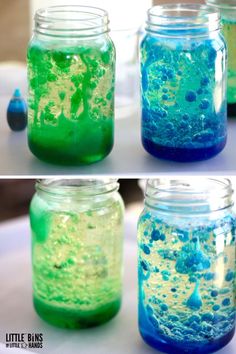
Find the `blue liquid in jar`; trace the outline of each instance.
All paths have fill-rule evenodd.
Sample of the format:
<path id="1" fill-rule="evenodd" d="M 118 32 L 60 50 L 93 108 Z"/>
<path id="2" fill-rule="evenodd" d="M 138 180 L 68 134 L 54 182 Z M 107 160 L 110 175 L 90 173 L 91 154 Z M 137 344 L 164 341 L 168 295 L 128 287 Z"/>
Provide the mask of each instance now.
<path id="1" fill-rule="evenodd" d="M 146 343 L 163 352 L 181 354 L 187 353 L 196 354 L 205 354 L 214 352 L 225 346 L 233 337 L 235 329 L 235 252 L 236 220 L 234 215 L 225 215 L 222 219 L 215 220 L 194 218 L 196 220 L 182 219 L 181 224 L 179 218 L 166 216 L 162 218 L 154 213 L 144 211 L 140 218 L 139 227 L 139 327 L 141 335 Z"/>
<path id="2" fill-rule="evenodd" d="M 212 37 L 191 37 L 183 38 L 168 37 L 168 33 L 163 31 L 162 36 L 147 34 L 141 43 L 142 109 L 142 143 L 147 152 L 158 158 L 180 161 L 193 161 L 209 159 L 223 150 L 226 145 L 227 136 L 226 63 L 225 65 L 226 54 L 225 43 L 222 37 L 218 34 Z"/>

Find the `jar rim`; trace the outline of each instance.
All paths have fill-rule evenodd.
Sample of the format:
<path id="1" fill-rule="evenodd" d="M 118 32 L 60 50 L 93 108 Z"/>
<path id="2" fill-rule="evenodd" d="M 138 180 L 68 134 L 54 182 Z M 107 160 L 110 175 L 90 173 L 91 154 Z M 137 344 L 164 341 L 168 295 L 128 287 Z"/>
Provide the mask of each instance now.
<path id="1" fill-rule="evenodd" d="M 62 37 L 66 36 L 71 37 L 87 37 L 100 35 L 109 32 L 109 17 L 107 11 L 97 7 L 82 5 L 63 5 L 61 6 L 54 6 L 38 9 L 35 14 L 35 31 L 40 34 L 57 37 Z"/>
<path id="2" fill-rule="evenodd" d="M 180 31 L 193 30 L 197 30 L 208 27 L 209 31 L 214 31 L 219 29 L 220 25 L 220 12 L 215 8 L 211 6 L 201 4 L 179 3 L 175 4 L 171 3 L 167 3 L 154 6 L 148 10 L 147 19 L 147 31 L 154 32 L 159 29 L 163 29 L 175 32 L 176 28 Z"/>
<path id="3" fill-rule="evenodd" d="M 37 179 L 35 187 L 36 191 L 40 191 L 45 193 L 53 197 L 72 197 L 85 198 L 102 195 L 114 192 L 118 190 L 119 186 L 118 179 L 109 178 L 97 179 L 91 179 L 57 178 L 52 178 L 48 179 Z"/>
<path id="4" fill-rule="evenodd" d="M 148 205 L 152 207 L 164 209 L 169 208 L 173 210 L 176 209 L 190 207 L 189 211 L 191 214 L 191 206 L 195 212 L 199 207 L 199 211 L 205 210 L 205 206 L 210 206 L 210 211 L 217 211 L 232 206 L 233 204 L 232 196 L 234 192 L 231 181 L 226 178 L 217 178 L 195 177 L 188 178 L 186 177 L 177 179 L 165 178 L 164 177 L 159 179 L 148 179 L 145 192 L 145 198 Z"/>

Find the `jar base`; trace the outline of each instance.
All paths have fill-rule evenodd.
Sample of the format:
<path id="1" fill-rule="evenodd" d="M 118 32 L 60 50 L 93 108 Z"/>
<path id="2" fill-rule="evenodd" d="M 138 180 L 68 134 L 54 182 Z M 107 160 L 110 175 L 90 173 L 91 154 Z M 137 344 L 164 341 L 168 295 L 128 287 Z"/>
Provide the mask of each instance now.
<path id="1" fill-rule="evenodd" d="M 153 156 L 162 159 L 175 161 L 180 162 L 191 162 L 205 160 L 209 159 L 215 156 L 221 152 L 224 148 L 226 144 L 226 138 L 220 143 L 211 147 L 206 148 L 202 149 L 193 149 L 179 148 L 175 148 L 159 145 L 154 143 L 148 139 L 142 138 L 143 148 L 144 146 L 145 150 Z"/>
<path id="2" fill-rule="evenodd" d="M 119 312 L 121 305 L 121 298 L 93 310 L 88 311 L 78 310 L 67 308 L 62 308 L 48 304 L 38 298 L 34 297 L 33 302 L 35 310 L 39 317 L 50 324 L 57 327 L 75 329 L 80 329 L 98 326 L 110 320 Z"/>
<path id="3" fill-rule="evenodd" d="M 235 327 L 229 333 L 211 343 L 207 344 L 195 343 L 189 344 L 184 347 L 183 344 L 177 343 L 168 343 L 160 339 L 156 339 L 151 336 L 144 333 L 140 331 L 141 336 L 146 344 L 147 344 L 153 348 L 167 354 L 182 354 L 186 353 L 195 354 L 208 354 L 213 353 L 219 350 L 227 345 L 231 341 L 233 337 L 235 332 Z"/>
<path id="4" fill-rule="evenodd" d="M 63 146 L 61 152 L 54 151 L 49 147 L 44 147 L 35 143 L 35 142 L 28 141 L 28 145 L 30 150 L 35 157 L 42 161 L 52 164 L 56 165 L 73 166 L 87 165 L 95 163 L 100 161 L 106 158 L 110 153 L 112 149 L 113 145 L 105 150 L 105 149 L 100 153 L 93 154 L 89 155 L 88 154 L 83 156 L 76 154 L 70 154 L 64 153 Z"/>
<path id="5" fill-rule="evenodd" d="M 229 103 L 228 102 L 227 109 L 228 113 L 228 117 L 235 117 L 236 119 L 236 103 L 233 104 Z"/>

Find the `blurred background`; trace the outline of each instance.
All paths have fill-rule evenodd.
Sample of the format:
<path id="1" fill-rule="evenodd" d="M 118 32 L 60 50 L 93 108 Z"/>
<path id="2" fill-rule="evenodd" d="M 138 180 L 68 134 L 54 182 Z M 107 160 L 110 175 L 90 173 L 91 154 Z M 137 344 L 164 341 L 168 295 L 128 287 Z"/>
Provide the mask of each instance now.
<path id="1" fill-rule="evenodd" d="M 0 193 L 1 197 L 0 210 L 0 222 L 21 216 L 25 215 L 28 213 L 30 201 L 35 191 L 34 187 L 35 185 L 35 180 L 31 179 L 4 179 L 0 181 Z M 141 203 L 143 199 L 143 194 L 138 184 L 138 180 L 134 179 L 119 179 L 120 187 L 120 192 L 125 202 L 127 210 L 135 209 L 135 213 L 139 213 L 142 207 Z"/>

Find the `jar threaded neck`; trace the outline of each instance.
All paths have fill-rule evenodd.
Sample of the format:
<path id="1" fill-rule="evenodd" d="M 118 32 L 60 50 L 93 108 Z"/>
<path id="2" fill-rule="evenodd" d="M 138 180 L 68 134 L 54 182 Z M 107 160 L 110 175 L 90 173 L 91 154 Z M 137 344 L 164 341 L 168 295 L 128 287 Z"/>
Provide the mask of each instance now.
<path id="1" fill-rule="evenodd" d="M 169 212 L 185 212 L 189 214 L 202 213 L 206 213 L 214 211 L 218 211 L 233 206 L 233 191 L 231 182 L 227 179 L 198 178 L 168 179 L 163 178 L 163 179 L 148 180 L 145 193 L 145 201 L 146 205 L 152 208 Z"/>
<path id="2" fill-rule="evenodd" d="M 165 5 L 160 5 L 152 7 L 148 12 L 147 17 L 146 27 L 146 31 L 158 34 L 162 34 L 168 36 L 174 37 L 193 36 L 199 36 L 208 34 L 210 32 L 216 31 L 220 29 L 220 14 L 218 10 L 210 6 L 197 4 L 167 4 Z"/>
<path id="3" fill-rule="evenodd" d="M 98 196 L 106 195 L 115 192 L 119 189 L 119 184 L 117 179 L 111 179 L 107 178 L 101 179 L 61 179 L 56 178 L 52 179 L 41 179 L 36 182 L 36 190 L 47 195 L 52 198 L 60 199 L 64 198 L 84 199 L 89 199 Z"/>
<path id="4" fill-rule="evenodd" d="M 40 9 L 36 12 L 35 17 L 35 32 L 39 34 L 44 35 L 55 37 L 91 37 L 101 35 L 109 31 L 109 22 L 108 13 L 104 10 L 99 8 L 87 6 L 71 5 L 66 5 L 64 6 L 54 6 L 46 8 Z"/>

